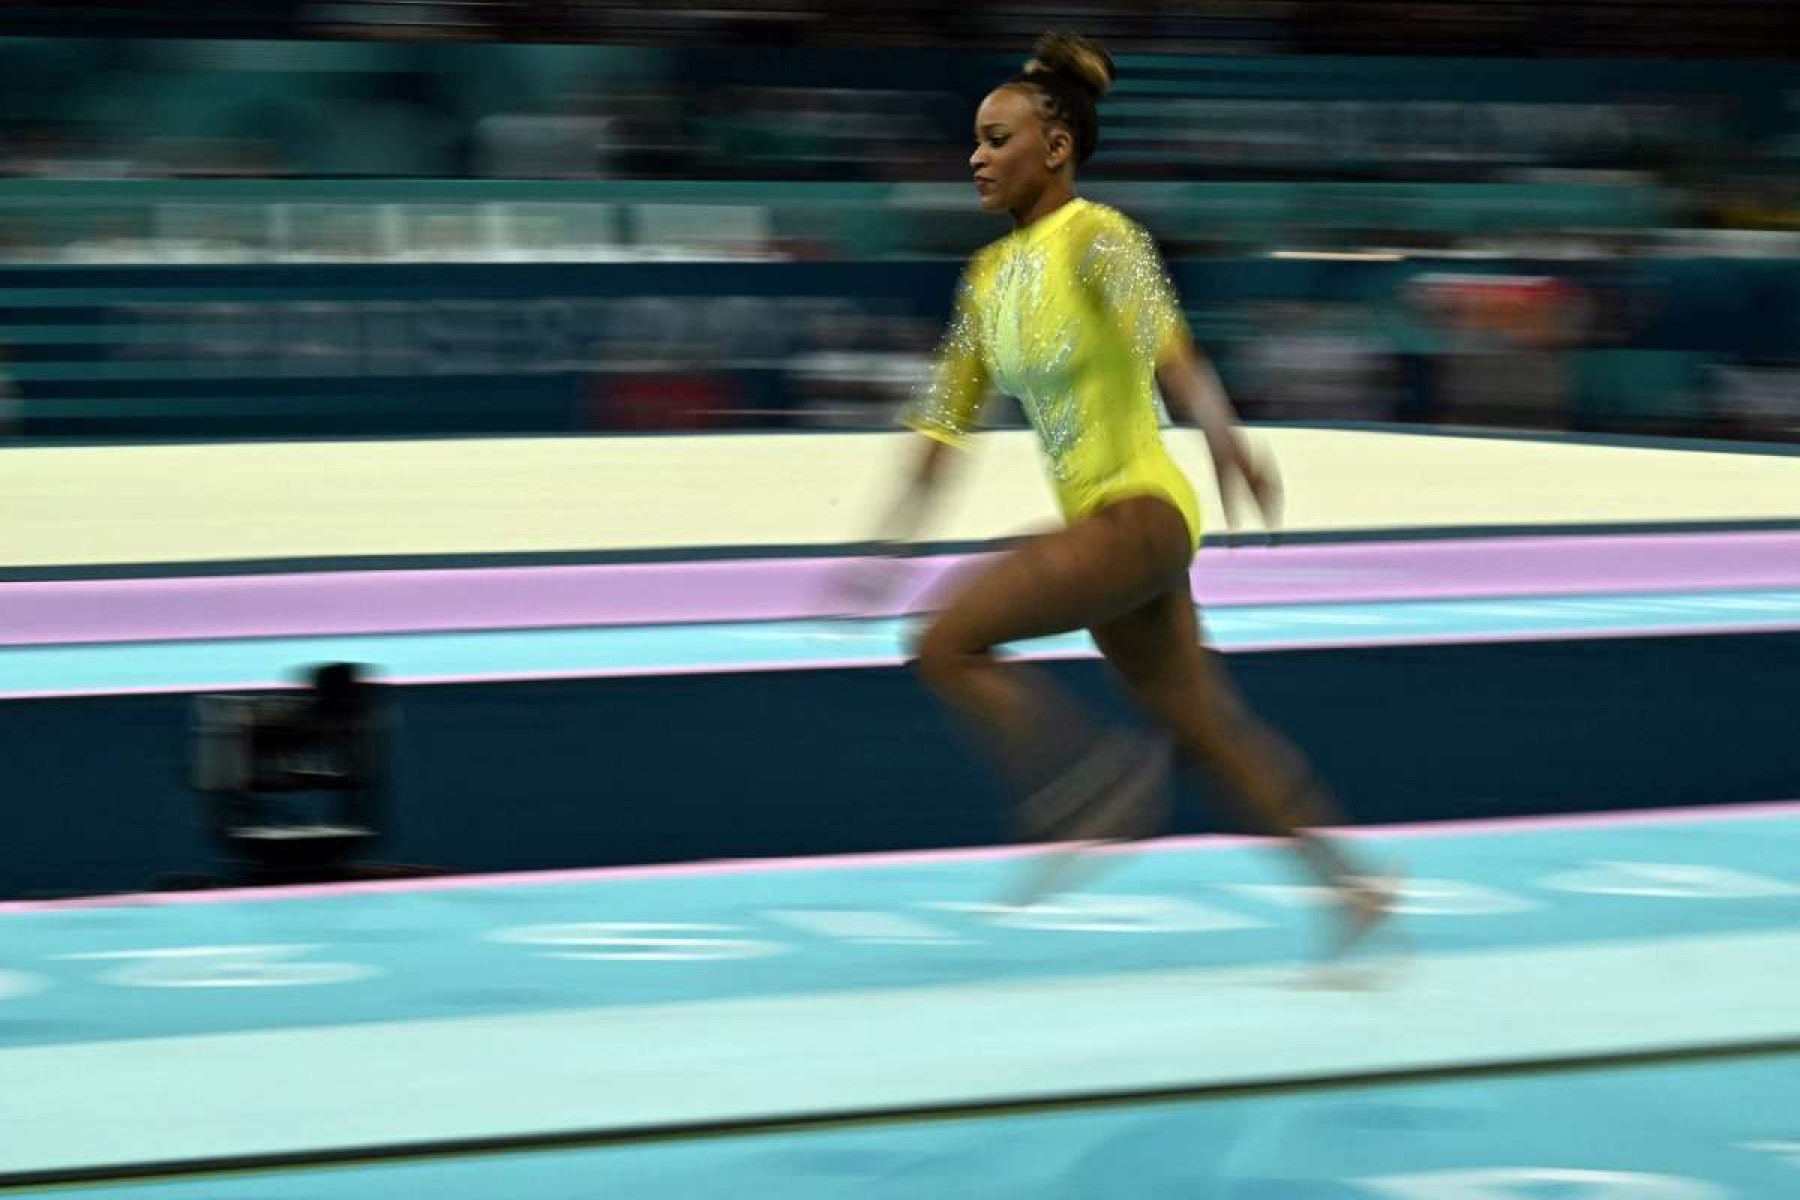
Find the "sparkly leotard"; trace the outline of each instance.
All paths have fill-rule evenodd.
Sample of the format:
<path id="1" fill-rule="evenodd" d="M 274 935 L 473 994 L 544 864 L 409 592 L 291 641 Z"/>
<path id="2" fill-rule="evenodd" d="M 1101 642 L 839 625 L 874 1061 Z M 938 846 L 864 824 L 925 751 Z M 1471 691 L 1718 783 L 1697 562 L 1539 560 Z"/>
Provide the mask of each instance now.
<path id="1" fill-rule="evenodd" d="M 962 444 L 974 430 L 990 384 L 1018 400 L 1040 437 L 1060 507 L 1071 522 L 1123 498 L 1144 495 L 1162 496 L 1182 513 L 1196 547 L 1203 527 L 1195 491 L 1162 444 L 1162 409 L 1153 386 L 1156 365 L 1186 331 L 1172 286 L 1149 234 L 1121 213 L 1102 205 L 1074 198 L 1051 214 L 977 252 L 963 274 L 951 322 L 929 385 L 904 418 L 914 430 L 952 444 Z"/>

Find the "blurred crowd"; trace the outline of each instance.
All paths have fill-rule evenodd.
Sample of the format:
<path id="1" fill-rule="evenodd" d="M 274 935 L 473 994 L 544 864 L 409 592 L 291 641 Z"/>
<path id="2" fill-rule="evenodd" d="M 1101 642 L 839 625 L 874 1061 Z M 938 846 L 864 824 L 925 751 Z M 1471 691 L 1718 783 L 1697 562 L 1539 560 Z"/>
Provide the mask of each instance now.
<path id="1" fill-rule="evenodd" d="M 0 176 L 94 178 L 457 177 L 871 181 L 963 179 L 970 110 L 984 89 L 1016 68 L 1024 29 L 1010 52 L 795 50 L 677 46 L 494 44 L 480 46 L 168 39 L 0 39 Z M 1103 110 L 1102 148 L 1088 170 L 1091 178 L 1195 180 L 1335 179 L 1465 181 L 1579 177 L 1661 185 L 1705 196 L 1722 217 L 1751 222 L 1787 208 L 1800 147 L 1799 75 L 1783 62 L 1610 64 L 1500 60 L 1465 72 L 1440 67 L 1441 60 L 1307 59 L 1291 73 L 1180 52 L 1127 60 Z"/>
<path id="2" fill-rule="evenodd" d="M 1800 359 L 1794 349 L 1722 353 L 1665 343 L 1655 335 L 1661 309 L 1673 306 L 1666 285 L 1650 277 L 1578 284 L 1550 275 L 1479 275 L 1445 271 L 1420 274 L 1389 298 L 1354 302 L 1330 299 L 1257 302 L 1192 313 L 1240 411 L 1250 420 L 1269 422 L 1366 422 L 1800 441 Z M 929 372 L 931 342 L 910 322 L 842 324 L 823 350 L 790 360 L 797 424 L 876 428 L 890 425 Z M 1022 425 L 1023 415 L 1001 398 L 990 423 Z"/>
<path id="3" fill-rule="evenodd" d="M 1594 286 L 1597 266 L 1712 257 L 1800 265 L 1800 69 L 1770 52 L 1800 44 L 1800 7 L 1788 0 L 1617 3 L 1600 0 L 1038 0 L 758 0 L 242 0 L 229 6 L 165 0 L 104 6 L 0 3 L 0 263 L 43 265 L 874 260 L 960 257 L 996 232 L 968 196 L 966 154 L 971 105 L 1047 24 L 1105 39 L 1123 66 L 1083 186 L 1147 223 L 1173 261 L 1344 260 L 1429 263 L 1437 282 L 1343 294 L 1271 294 L 1250 286 L 1192 299 L 1190 313 L 1250 414 L 1270 419 L 1382 419 L 1800 436 L 1800 322 L 1770 318 L 1796 290 L 1778 279 L 1764 303 L 1715 304 L 1652 272 L 1626 290 Z M 812 323 L 781 350 L 781 399 L 735 399 L 731 356 L 606 370 L 604 425 L 744 420 L 751 409 L 800 425 L 879 424 L 916 384 L 934 337 L 919 313 L 869 312 Z M 33 390 L 71 370 L 66 347 L 0 344 L 0 426 L 32 426 Z M 1767 328 L 1727 352 L 1689 328 L 1734 329 L 1740 310 Z M 1450 283 L 1460 266 L 1508 264 L 1525 286 Z"/>
<path id="4" fill-rule="evenodd" d="M 1004 0 L 668 0 L 650 5 L 637 0 L 235 0 L 230 6 L 187 0 L 92 5 L 0 2 L 0 30 L 18 34 L 255 37 L 335 37 L 403 40 L 569 40 L 664 45 L 738 43 L 765 45 L 886 46 L 1015 46 L 1049 23 L 1083 28 L 1122 49 L 1190 53 L 1415 54 L 1566 56 L 1764 55 L 1795 42 L 1795 16 L 1786 0 L 1471 0 Z"/>

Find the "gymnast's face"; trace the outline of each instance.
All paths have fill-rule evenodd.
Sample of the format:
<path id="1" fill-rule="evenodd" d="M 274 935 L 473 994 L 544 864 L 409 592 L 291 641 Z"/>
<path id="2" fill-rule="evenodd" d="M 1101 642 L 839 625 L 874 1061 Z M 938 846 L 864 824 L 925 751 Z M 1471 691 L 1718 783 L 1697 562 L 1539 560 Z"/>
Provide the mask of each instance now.
<path id="1" fill-rule="evenodd" d="M 984 211 L 1019 213 L 1029 211 L 1043 191 L 1071 161 L 1073 146 L 1069 132 L 1058 123 L 1047 123 L 1039 116 L 1033 94 L 1026 88 L 1008 85 L 989 94 L 978 109 L 975 125 L 975 149 L 970 158 L 980 205 Z"/>

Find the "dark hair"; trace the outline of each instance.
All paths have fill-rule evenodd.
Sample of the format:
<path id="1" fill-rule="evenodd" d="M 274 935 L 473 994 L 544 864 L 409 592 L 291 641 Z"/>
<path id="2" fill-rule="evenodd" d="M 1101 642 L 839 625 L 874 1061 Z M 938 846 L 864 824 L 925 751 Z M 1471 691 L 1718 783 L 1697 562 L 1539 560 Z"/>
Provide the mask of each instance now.
<path id="1" fill-rule="evenodd" d="M 1085 163 L 1098 145 L 1098 118 L 1096 106 L 1116 78 L 1112 56 L 1096 42 L 1078 35 L 1048 31 L 1036 41 L 1032 57 L 1008 84 L 1025 87 L 1036 93 L 1040 118 L 1066 125 L 1074 139 L 1076 162 Z"/>

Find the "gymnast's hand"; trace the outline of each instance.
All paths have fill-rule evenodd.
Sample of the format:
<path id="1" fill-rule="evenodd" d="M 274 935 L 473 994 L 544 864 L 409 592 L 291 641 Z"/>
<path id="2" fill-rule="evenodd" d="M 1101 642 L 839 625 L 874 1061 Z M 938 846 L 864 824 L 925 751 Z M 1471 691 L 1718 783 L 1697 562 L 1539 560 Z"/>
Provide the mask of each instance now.
<path id="1" fill-rule="evenodd" d="M 948 448 L 944 443 L 921 437 L 900 493 L 878 525 L 874 538 L 857 549 L 856 555 L 831 571 L 826 584 L 827 602 L 838 616 L 875 616 L 891 612 L 912 571 L 905 559 L 930 511 L 946 463 Z"/>
<path id="2" fill-rule="evenodd" d="M 1241 485 L 1250 496 L 1264 526 L 1272 535 L 1281 528 L 1285 498 L 1280 474 L 1272 456 L 1259 452 L 1234 429 L 1230 435 L 1211 445 L 1215 466 L 1219 481 L 1223 512 L 1228 528 L 1235 530 L 1238 524 L 1237 485 Z"/>
<path id="3" fill-rule="evenodd" d="M 1236 492 L 1239 485 L 1248 492 L 1272 538 L 1282 521 L 1284 497 L 1280 476 L 1271 457 L 1256 452 L 1240 429 L 1236 413 L 1214 369 L 1185 336 L 1173 342 L 1167 358 L 1157 367 L 1156 381 L 1164 396 L 1180 411 L 1185 411 L 1204 434 L 1215 467 L 1227 530 L 1236 530 L 1238 514 Z"/>

